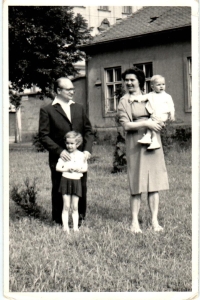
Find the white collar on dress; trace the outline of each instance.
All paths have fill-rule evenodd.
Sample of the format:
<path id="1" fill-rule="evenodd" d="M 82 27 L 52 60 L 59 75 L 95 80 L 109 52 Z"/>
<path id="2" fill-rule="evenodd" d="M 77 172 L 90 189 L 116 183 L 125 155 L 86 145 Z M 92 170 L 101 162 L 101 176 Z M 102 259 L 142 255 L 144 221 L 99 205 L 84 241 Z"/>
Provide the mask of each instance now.
<path id="1" fill-rule="evenodd" d="M 122 98 L 127 100 L 129 103 L 138 102 L 144 102 L 146 101 L 142 101 L 136 100 L 134 99 L 134 95 L 127 93 L 122 97 Z"/>

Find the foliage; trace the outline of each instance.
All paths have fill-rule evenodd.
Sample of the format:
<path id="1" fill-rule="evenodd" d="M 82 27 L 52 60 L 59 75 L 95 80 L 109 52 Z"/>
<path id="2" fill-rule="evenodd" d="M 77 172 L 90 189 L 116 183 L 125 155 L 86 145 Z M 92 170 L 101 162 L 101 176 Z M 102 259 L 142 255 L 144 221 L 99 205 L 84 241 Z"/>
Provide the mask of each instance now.
<path id="1" fill-rule="evenodd" d="M 172 148 L 174 144 L 174 139 L 175 127 L 169 125 L 171 124 L 167 123 L 165 127 L 162 128 L 161 133 L 161 137 L 162 143 L 164 154 L 168 154 L 168 153 Z"/>
<path id="2" fill-rule="evenodd" d="M 36 182 L 36 178 L 35 177 L 32 184 L 31 185 L 28 177 L 27 177 L 24 181 L 25 186 L 25 190 L 24 187 L 20 192 L 18 185 L 15 185 L 12 189 L 10 195 L 11 195 L 11 199 L 22 206 L 31 206 L 36 204 L 37 194 Z"/>
<path id="3" fill-rule="evenodd" d="M 21 102 L 21 97 L 19 93 L 12 91 L 14 90 L 9 89 L 9 100 L 11 104 L 15 106 L 16 109 L 20 106 Z"/>
<path id="4" fill-rule="evenodd" d="M 35 148 L 37 152 L 45 152 L 47 151 L 44 147 L 40 141 L 39 133 L 38 132 L 32 135 L 32 143 Z"/>
<path id="5" fill-rule="evenodd" d="M 81 44 L 91 38 L 90 30 L 88 30 L 86 20 L 79 14 L 74 17 L 73 7 L 67 6 L 9 6 L 9 78 L 14 89 L 20 91 L 26 88 L 30 88 L 33 84 L 41 88 L 46 95 L 52 97 L 52 82 L 60 76 L 65 76 L 74 75 L 76 71 L 73 64 L 85 58 L 85 54 L 78 49 Z"/>
<path id="6" fill-rule="evenodd" d="M 191 126 L 178 126 L 175 131 L 174 139 L 175 137 L 175 139 L 179 144 L 181 148 L 185 147 L 187 148 L 191 146 L 192 132 Z"/>
<path id="7" fill-rule="evenodd" d="M 114 153 L 113 164 L 113 168 L 112 173 L 120 172 L 124 170 L 125 169 L 127 164 L 126 157 L 126 152 L 125 139 L 118 130 L 117 140 L 116 141 Z"/>
<path id="8" fill-rule="evenodd" d="M 172 149 L 174 147 L 179 151 L 185 149 L 187 149 L 191 147 L 191 140 L 192 136 L 191 127 L 192 126 L 184 125 L 175 126 L 168 122 L 165 127 L 161 130 L 161 137 L 163 148 L 165 154 L 168 154 L 171 148 Z"/>
<path id="9" fill-rule="evenodd" d="M 165 228 L 163 233 L 154 233 L 151 228 L 151 216 L 146 199 L 146 194 L 142 195 L 141 207 L 139 215 L 139 221 L 143 234 L 134 235 L 130 231 L 129 189 L 127 178 L 127 174 L 122 172 L 111 175 L 113 146 L 101 145 L 95 145 L 93 149 L 93 156 L 99 159 L 89 165 L 88 178 L 88 197 L 87 218 L 79 233 L 70 232 L 68 237 L 59 225 L 54 225 L 51 221 L 51 185 L 50 172 L 48 164 L 48 154 L 24 151 L 11 151 L 10 156 L 10 185 L 20 185 L 24 178 L 29 177 L 31 182 L 35 176 L 39 178 L 37 185 L 40 192 L 37 200 L 46 212 L 47 219 L 42 216 L 36 218 L 23 211 L 14 201 L 10 199 L 9 259 L 10 267 L 9 286 L 10 292 L 163 292 L 184 292 L 192 290 L 192 231 L 191 174 L 191 150 L 183 151 L 179 153 L 171 148 L 170 155 L 171 163 L 167 165 L 170 187 L 170 191 L 160 191 L 159 222 Z M 197 215 L 198 209 L 193 216 Z"/>

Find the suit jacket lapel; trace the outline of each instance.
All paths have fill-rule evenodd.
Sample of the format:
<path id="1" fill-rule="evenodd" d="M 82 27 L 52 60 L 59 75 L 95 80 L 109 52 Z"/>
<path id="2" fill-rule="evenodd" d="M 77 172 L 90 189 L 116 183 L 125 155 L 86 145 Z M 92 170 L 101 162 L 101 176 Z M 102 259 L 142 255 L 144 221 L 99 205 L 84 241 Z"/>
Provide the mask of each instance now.
<path id="1" fill-rule="evenodd" d="M 67 116 L 62 108 L 60 104 L 56 103 L 58 104 L 53 105 L 53 106 L 57 112 L 58 112 L 68 120 L 68 122 L 70 122 L 71 123 Z"/>
<path id="2" fill-rule="evenodd" d="M 72 122 L 73 118 L 75 110 L 75 103 L 73 103 L 70 105 L 71 116 L 71 120 Z"/>

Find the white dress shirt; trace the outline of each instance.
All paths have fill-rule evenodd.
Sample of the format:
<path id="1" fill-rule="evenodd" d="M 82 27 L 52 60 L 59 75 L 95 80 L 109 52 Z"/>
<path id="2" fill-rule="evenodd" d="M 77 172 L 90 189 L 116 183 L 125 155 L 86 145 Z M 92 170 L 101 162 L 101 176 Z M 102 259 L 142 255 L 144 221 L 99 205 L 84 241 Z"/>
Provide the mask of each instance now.
<path id="1" fill-rule="evenodd" d="M 62 108 L 69 120 L 71 123 L 71 116 L 70 105 L 76 102 L 73 102 L 75 101 L 70 100 L 67 102 L 65 102 L 61 100 L 56 97 L 55 98 L 52 103 L 52 105 L 54 105 L 58 103 L 60 104 Z"/>
<path id="2" fill-rule="evenodd" d="M 65 102 L 61 100 L 56 97 L 55 98 L 52 103 L 52 105 L 58 104 L 57 103 L 61 105 L 62 108 L 69 120 L 71 123 L 71 114 L 70 105 L 74 103 L 76 103 L 72 100 L 67 101 L 69 102 Z M 91 155 L 90 152 L 89 152 L 85 150 L 85 151 L 82 152 L 85 153 L 87 155 L 87 159 L 89 159 Z"/>

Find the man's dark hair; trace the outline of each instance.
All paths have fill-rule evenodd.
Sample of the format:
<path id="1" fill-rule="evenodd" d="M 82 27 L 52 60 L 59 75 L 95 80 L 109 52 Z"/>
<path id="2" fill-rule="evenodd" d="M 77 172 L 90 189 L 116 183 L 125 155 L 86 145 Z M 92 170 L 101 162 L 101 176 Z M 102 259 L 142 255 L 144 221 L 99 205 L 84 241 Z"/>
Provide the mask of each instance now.
<path id="1" fill-rule="evenodd" d="M 60 79 L 62 78 L 58 78 L 54 83 L 54 92 L 57 93 L 57 88 L 61 87 L 60 86 Z"/>

